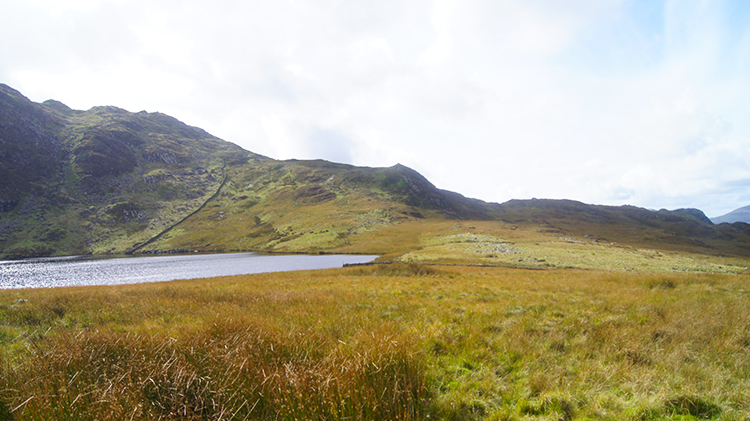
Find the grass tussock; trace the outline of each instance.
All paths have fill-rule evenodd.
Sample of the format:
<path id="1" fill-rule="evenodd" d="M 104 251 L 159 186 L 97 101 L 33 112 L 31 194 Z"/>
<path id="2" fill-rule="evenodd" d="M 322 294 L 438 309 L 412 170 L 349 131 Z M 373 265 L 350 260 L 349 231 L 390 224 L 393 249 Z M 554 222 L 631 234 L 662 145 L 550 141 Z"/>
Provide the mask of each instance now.
<path id="1" fill-rule="evenodd" d="M 407 265 L 396 264 L 355 267 L 324 271 L 271 274 L 135 286 L 19 291 L 0 291 L 0 419 L 194 419 L 199 420 L 248 419 L 390 420 L 395 419 L 493 420 L 738 420 L 750 418 L 750 314 L 746 276 L 711 274 L 643 274 L 585 271 L 532 271 L 505 268 Z"/>
<path id="2" fill-rule="evenodd" d="M 285 332 L 247 320 L 218 320 L 196 330 L 173 336 L 94 331 L 68 332 L 37 344 L 23 360 L 9 363 L 13 376 L 4 377 L 5 405 L 11 404 L 18 419 L 177 419 L 186 420 L 271 419 L 420 419 L 426 394 L 424 372 L 414 355 L 405 354 L 406 347 L 398 344 L 399 337 L 382 331 L 354 339 L 351 345 L 325 338 L 314 332 Z M 8 394 L 29 396 L 20 404 Z"/>
<path id="3" fill-rule="evenodd" d="M 397 276 L 402 277 L 425 276 L 434 276 L 443 274 L 443 272 L 430 266 L 411 263 L 392 263 L 388 263 L 363 265 L 350 273 L 362 276 L 373 276 L 392 277 Z"/>

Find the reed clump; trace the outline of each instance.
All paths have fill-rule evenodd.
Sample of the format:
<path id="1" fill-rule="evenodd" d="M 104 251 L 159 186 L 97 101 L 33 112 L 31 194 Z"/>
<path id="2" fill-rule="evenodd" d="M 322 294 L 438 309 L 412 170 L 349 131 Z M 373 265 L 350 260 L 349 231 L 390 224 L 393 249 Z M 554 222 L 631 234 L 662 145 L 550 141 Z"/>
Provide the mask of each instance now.
<path id="1" fill-rule="evenodd" d="M 407 352 L 398 335 L 382 331 L 352 338 L 352 344 L 331 340 L 314 332 L 287 332 L 252 320 L 215 320 L 200 328 L 174 335 L 87 330 L 77 332 L 67 331 L 52 338 L 37 341 L 25 356 L 4 362 L 3 384 L 6 419 L 10 405 L 16 419 L 177 419 L 186 420 L 280 419 L 421 419 L 427 394 L 424 373 L 420 360 Z M 22 403 L 13 395 L 26 397 Z"/>

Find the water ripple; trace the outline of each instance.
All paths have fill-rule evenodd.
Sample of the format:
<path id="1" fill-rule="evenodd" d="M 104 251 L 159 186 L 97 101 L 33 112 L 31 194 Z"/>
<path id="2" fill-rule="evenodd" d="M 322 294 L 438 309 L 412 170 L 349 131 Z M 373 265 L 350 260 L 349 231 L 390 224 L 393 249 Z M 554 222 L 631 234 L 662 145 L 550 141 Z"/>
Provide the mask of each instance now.
<path id="1" fill-rule="evenodd" d="M 16 261 L 0 261 L 0 289 L 129 284 L 136 283 L 153 282 L 258 273 L 332 268 L 341 267 L 345 264 L 370 262 L 379 256 L 367 255 L 261 255 L 253 253 L 233 253 L 229 254 L 215 254 L 108 258 L 84 256 L 27 259 Z"/>

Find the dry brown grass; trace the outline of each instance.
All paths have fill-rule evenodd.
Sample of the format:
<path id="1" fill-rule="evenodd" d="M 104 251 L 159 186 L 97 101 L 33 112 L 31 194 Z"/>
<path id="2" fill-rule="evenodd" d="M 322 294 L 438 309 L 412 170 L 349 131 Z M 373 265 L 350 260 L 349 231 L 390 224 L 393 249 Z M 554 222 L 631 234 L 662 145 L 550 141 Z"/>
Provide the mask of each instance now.
<path id="1" fill-rule="evenodd" d="M 389 264 L 310 272 L 284 273 L 129 286 L 0 292 L 2 371 L 0 378 L 0 419 L 146 419 L 463 419 L 638 420 L 748 419 L 750 412 L 750 311 L 746 276 L 714 274 L 656 274 Z"/>

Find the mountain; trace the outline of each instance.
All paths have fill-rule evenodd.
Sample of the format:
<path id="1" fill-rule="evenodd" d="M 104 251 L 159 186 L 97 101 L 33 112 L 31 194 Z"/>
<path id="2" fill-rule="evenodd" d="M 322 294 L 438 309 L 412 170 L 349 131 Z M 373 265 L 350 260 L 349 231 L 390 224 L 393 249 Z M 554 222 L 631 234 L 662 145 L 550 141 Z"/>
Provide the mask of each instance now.
<path id="1" fill-rule="evenodd" d="M 576 236 L 643 247 L 717 254 L 750 256 L 750 226 L 742 223 L 713 225 L 700 210 L 691 209 L 651 211 L 629 206 L 600 206 L 565 200 L 514 200 L 502 204 L 488 203 L 437 188 L 416 171 L 399 164 L 388 168 L 357 167 L 323 161 L 277 160 L 255 154 L 161 113 L 133 112 L 109 106 L 76 111 L 55 100 L 36 104 L 6 85 L 0 85 L 0 258 L 84 254 L 155 253 L 197 251 L 349 252 L 398 255 L 419 248 L 430 235 L 470 224 L 466 221 L 485 221 L 552 236 Z"/>
<path id="2" fill-rule="evenodd" d="M 266 159 L 161 113 L 131 113 L 115 107 L 95 107 L 87 111 L 75 111 L 56 101 L 35 104 L 7 85 L 0 85 L 0 217 L 0 254 L 11 257 L 124 251 L 126 244 L 152 237 L 165 225 L 182 219 L 196 209 L 215 193 L 224 178 L 224 167 L 232 163 Z"/>
<path id="3" fill-rule="evenodd" d="M 741 222 L 746 223 L 750 223 L 750 206 L 746 206 L 737 209 L 726 214 L 718 217 L 711 218 L 711 220 L 714 224 L 729 223 Z"/>
<path id="4" fill-rule="evenodd" d="M 173 249 L 193 248 L 206 249 L 208 242 L 243 249 L 272 249 L 280 243 L 291 243 L 287 221 L 294 211 L 307 210 L 312 217 L 295 225 L 321 224 L 326 234 L 304 246 L 321 250 L 348 241 L 340 231 L 365 230 L 371 225 L 438 214 L 454 218 L 488 218 L 488 204 L 436 188 L 418 173 L 399 164 L 391 168 L 360 168 L 321 161 L 277 161 L 247 151 L 161 113 L 132 113 L 116 107 L 95 107 L 86 111 L 73 110 L 56 100 L 36 104 L 6 85 L 0 85 L 0 256 L 16 257 L 95 253 L 101 254 L 139 251 L 159 240 Z M 207 213 L 226 203 L 233 213 L 246 216 L 226 232 L 201 225 Z M 208 218 L 222 220 L 223 212 Z"/>

